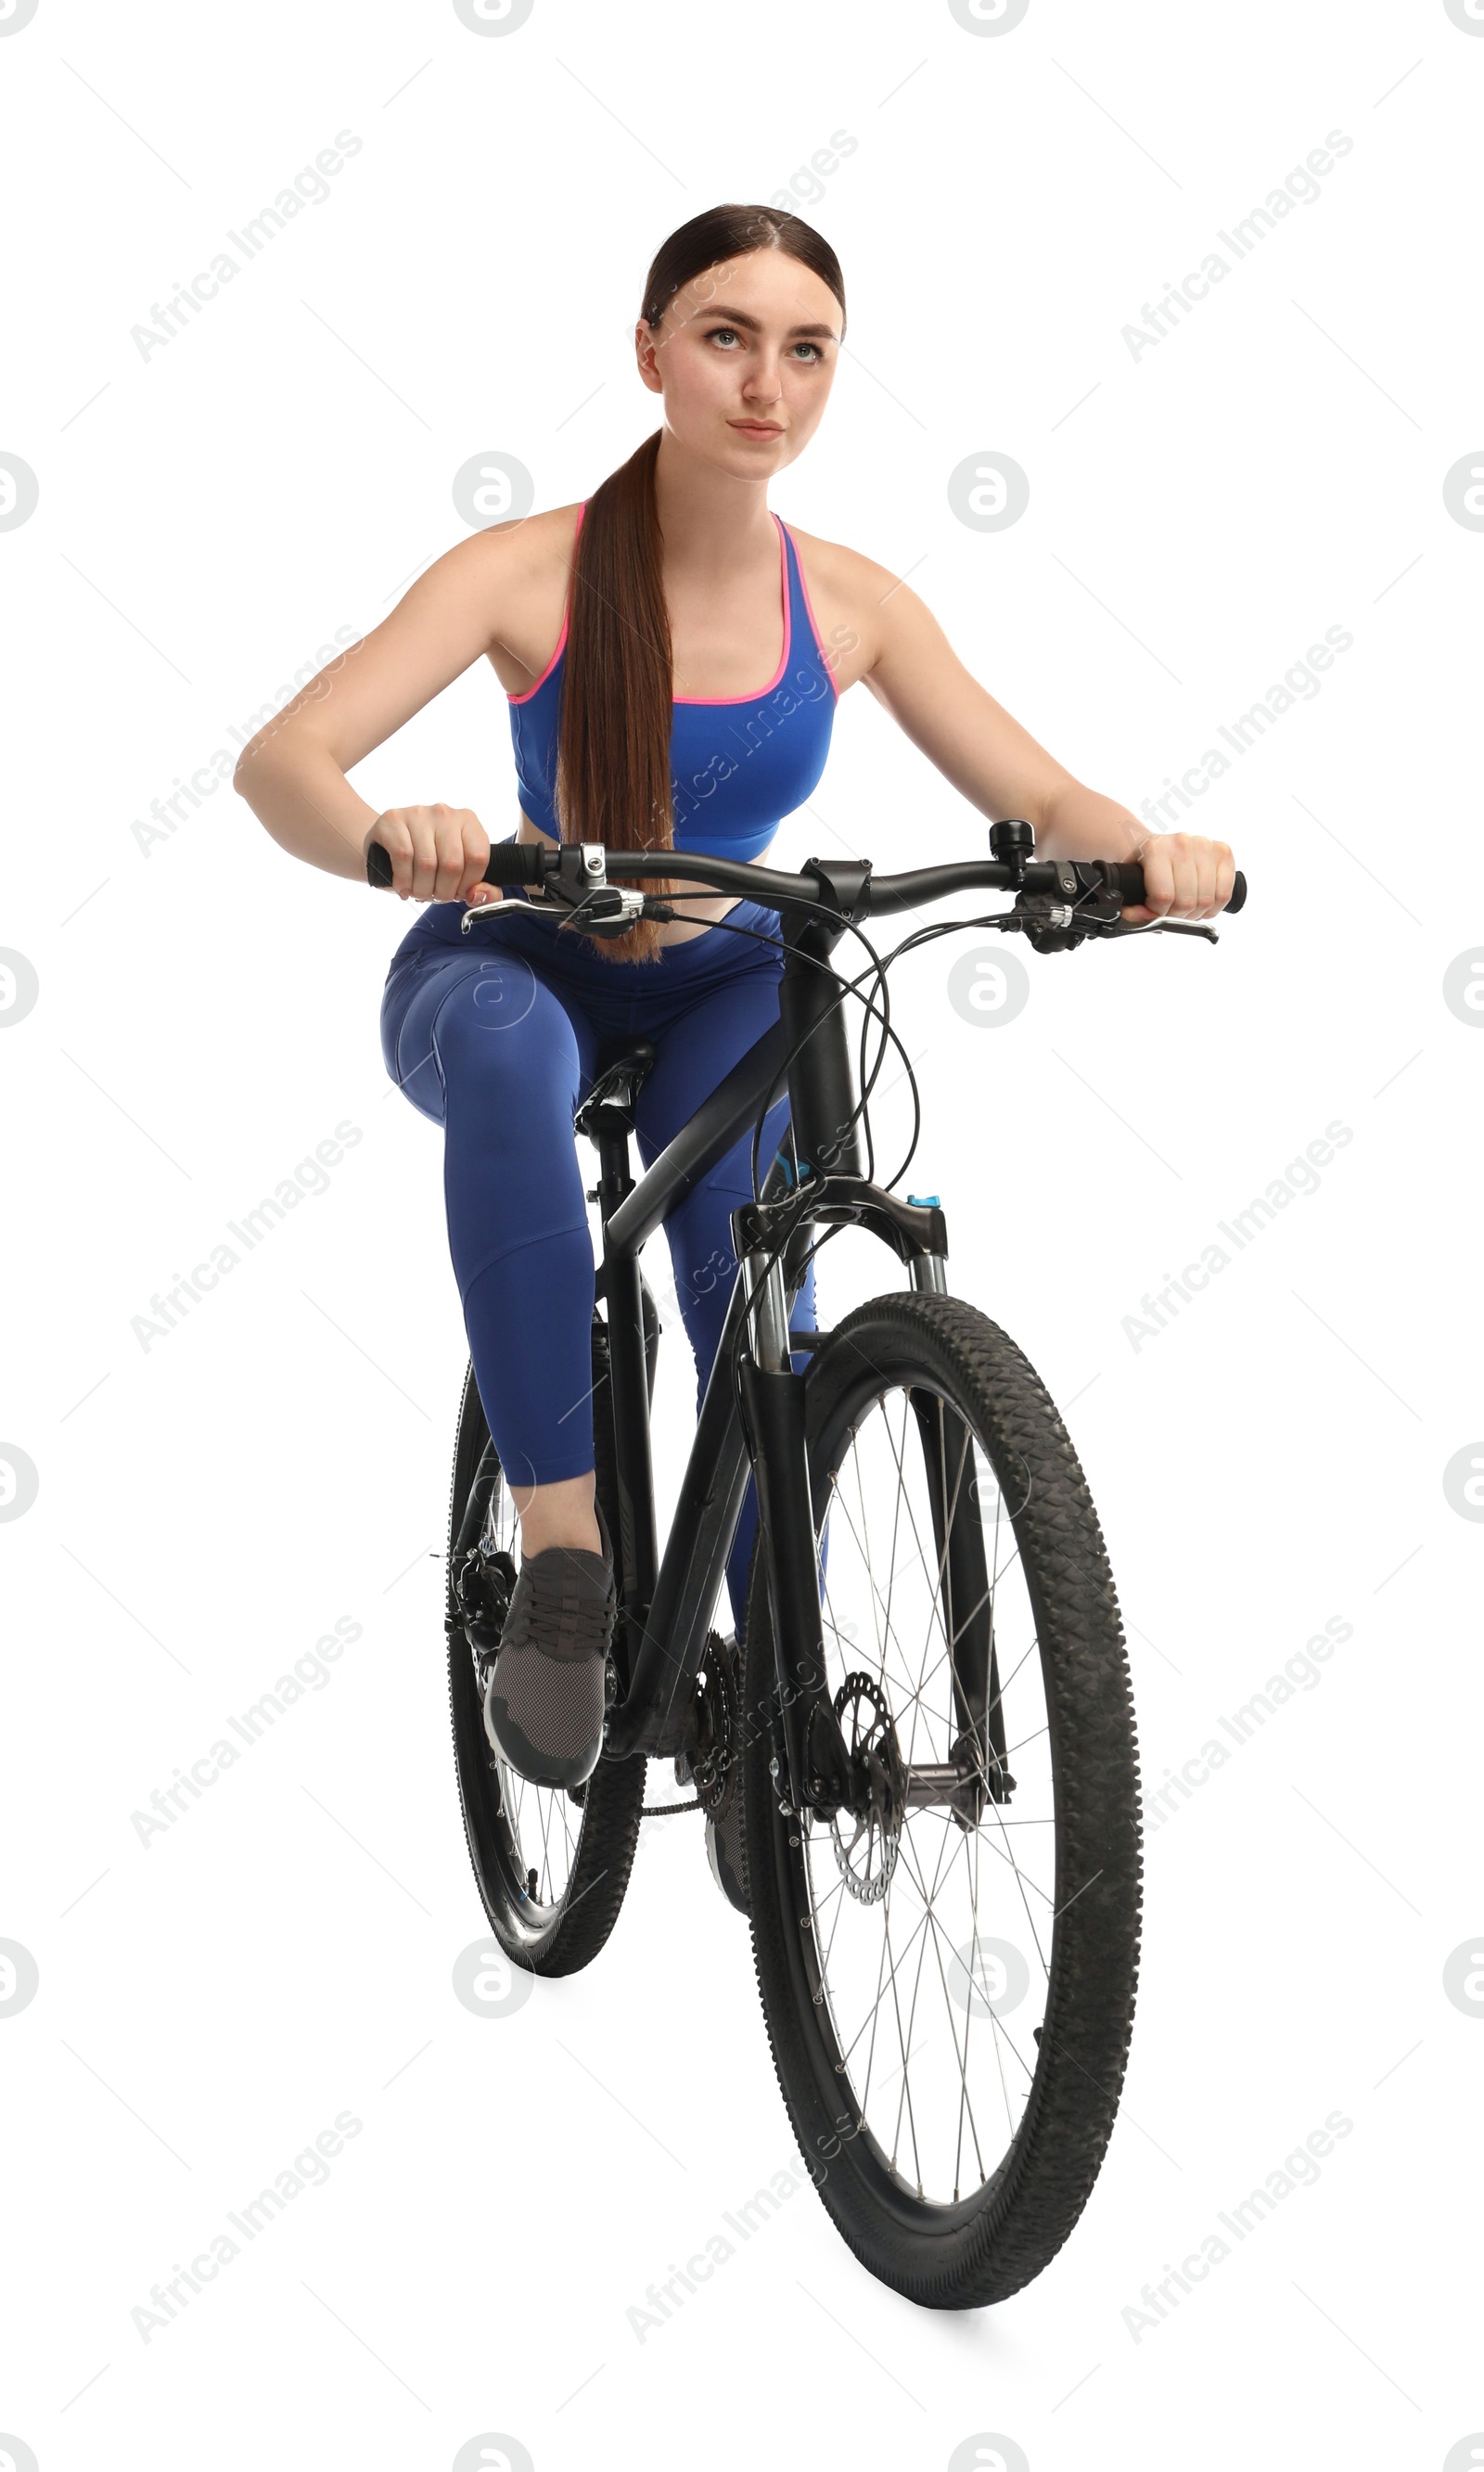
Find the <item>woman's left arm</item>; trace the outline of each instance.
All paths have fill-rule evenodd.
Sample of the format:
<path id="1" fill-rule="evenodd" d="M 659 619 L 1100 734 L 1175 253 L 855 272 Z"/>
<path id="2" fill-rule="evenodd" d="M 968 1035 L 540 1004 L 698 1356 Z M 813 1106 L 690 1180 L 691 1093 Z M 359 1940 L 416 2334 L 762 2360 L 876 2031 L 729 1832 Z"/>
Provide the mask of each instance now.
<path id="1" fill-rule="evenodd" d="M 1122 913 L 1133 923 L 1167 915 L 1196 919 L 1213 916 L 1229 899 L 1235 875 L 1234 855 L 1226 844 L 1185 833 L 1155 834 L 1123 805 L 1081 782 L 1054 758 L 977 681 L 956 656 L 931 611 L 905 583 L 897 583 L 876 604 L 863 681 L 907 734 L 963 796 L 991 819 L 1022 816 L 1034 825 L 1038 856 L 1142 862 L 1147 899 Z"/>

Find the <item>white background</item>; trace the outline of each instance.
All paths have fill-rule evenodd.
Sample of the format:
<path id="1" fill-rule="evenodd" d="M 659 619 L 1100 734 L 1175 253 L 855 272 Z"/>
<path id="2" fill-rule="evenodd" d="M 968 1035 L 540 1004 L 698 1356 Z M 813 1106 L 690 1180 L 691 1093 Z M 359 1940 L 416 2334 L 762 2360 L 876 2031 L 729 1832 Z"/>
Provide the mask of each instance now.
<path id="1" fill-rule="evenodd" d="M 41 2464 L 447 2466 L 471 2436 L 506 2432 L 548 2467 L 773 2458 L 941 2467 L 966 2439 L 1002 2433 L 1039 2472 L 1153 2461 L 1438 2464 L 1484 2421 L 1475 2311 L 1479 2022 L 1444 1996 L 1445 1960 L 1478 1929 L 1478 1525 L 1449 1507 L 1444 1465 L 1484 1433 L 1476 1317 L 1478 1028 L 1443 1002 L 1447 964 L 1484 940 L 1476 772 L 1481 536 L 1449 514 L 1442 484 L 1483 429 L 1476 266 L 1484 42 L 1433 0 L 1213 9 L 1044 0 L 987 38 L 939 5 L 547 1 L 496 39 L 439 4 L 128 10 L 45 1 L 0 47 L 9 372 L 0 443 L 38 475 L 37 511 L 1 537 L 7 946 L 34 964 L 39 999 L 5 1035 L 10 1326 L 0 1436 L 40 1472 L 35 1507 L 6 1526 L 1 1931 L 36 1960 L 37 1996 L 0 2025 L 7 2145 L 2 2430 Z M 343 630 L 364 634 L 462 528 L 451 477 L 482 451 L 517 455 L 546 506 L 587 493 L 653 425 L 627 341 L 646 265 L 667 229 L 721 198 L 770 199 L 840 131 L 857 148 L 794 193 L 843 258 L 851 335 L 823 433 L 775 493 L 782 514 L 909 573 L 978 676 L 1079 776 L 1138 809 L 1336 625 L 1354 644 L 1202 801 L 1253 888 L 1217 947 L 1167 938 L 1037 963 L 1026 1010 L 999 1030 L 954 1012 L 945 943 L 893 981 L 926 1110 L 911 1187 L 944 1195 L 954 1285 L 1012 1330 L 1068 1410 L 1119 1580 L 1151 1786 L 1335 1615 L 1354 1636 L 1149 1842 L 1146 1948 L 1126 2104 L 1085 2220 L 1048 2272 L 999 2309 L 938 2318 L 868 2279 L 807 2189 L 642 2343 L 625 2313 L 791 2156 L 741 1923 L 718 1897 L 693 1819 L 651 1826 L 601 1961 L 500 2020 L 459 2007 L 450 1970 L 481 1930 L 447 1746 L 437 1560 L 463 1341 L 442 1231 L 439 1137 L 384 1080 L 376 1007 L 403 914 L 286 859 L 225 787 L 146 854 L 131 828 Z M 982 850 L 985 829 L 861 693 L 846 700 L 819 797 L 778 837 L 780 865 L 844 844 L 887 866 Z M 447 798 L 514 825 L 504 700 L 482 665 L 360 769 L 373 802 Z M 148 2342 L 130 2314 L 342 2110 L 364 2124 L 330 2174 Z M 130 1321 L 343 1119 L 363 1133 L 328 1182 L 165 1338 L 142 1348 Z M 130 1818 L 343 1615 L 363 1636 L 265 1741 L 146 1848 Z M 1335 1119 L 1354 1133 L 1323 1177 L 1156 1338 L 1134 1347 L 1122 1321 Z M 143 359 L 130 332 L 344 129 L 363 150 L 182 334 Z M 1335 130 L 1353 149 L 1173 334 L 1135 361 L 1119 332 Z M 1323 2169 L 1151 2331 L 1122 2314 L 1333 2110 L 1354 2124 Z M 947 475 L 985 450 L 1025 466 L 1029 510 L 1001 534 L 955 520 Z M 826 1256 L 825 1317 L 895 1275 L 841 1242 Z M 667 1484 L 683 1447 L 692 1379 L 676 1334 L 661 1374 Z"/>

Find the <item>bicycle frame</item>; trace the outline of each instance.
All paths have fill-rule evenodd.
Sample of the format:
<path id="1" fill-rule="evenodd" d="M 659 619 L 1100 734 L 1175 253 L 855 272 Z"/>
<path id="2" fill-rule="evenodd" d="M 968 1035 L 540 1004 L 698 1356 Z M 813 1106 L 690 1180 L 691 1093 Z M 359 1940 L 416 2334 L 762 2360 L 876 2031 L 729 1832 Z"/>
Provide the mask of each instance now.
<path id="1" fill-rule="evenodd" d="M 835 1810 L 859 1793 L 826 1689 L 814 1529 L 805 1438 L 805 1375 L 792 1371 L 789 1354 L 813 1345 L 817 1335 L 788 1329 L 813 1224 L 843 1220 L 865 1225 L 888 1243 L 920 1287 L 946 1292 L 947 1227 L 940 1207 L 905 1202 L 862 1176 L 852 1067 L 837 982 L 821 967 L 847 922 L 785 916 L 780 1020 L 743 1056 L 637 1184 L 628 1171 L 633 1099 L 623 1063 L 602 1076 L 577 1120 L 598 1141 L 604 1253 L 597 1284 L 607 1299 L 611 1399 L 619 1486 L 620 1606 L 630 1661 L 606 1730 L 608 1756 L 671 1756 L 683 1748 L 706 1631 L 754 1465 L 761 1525 L 766 1534 L 783 1735 L 792 1794 Z M 732 1213 L 733 1247 L 740 1264 L 662 1559 L 657 1552 L 639 1250 L 675 1202 L 755 1122 L 786 1081 L 799 1177 L 789 1185 L 774 1161 L 762 1199 Z M 732 1375 L 733 1347 L 746 1322 L 739 1384 Z"/>
<path id="2" fill-rule="evenodd" d="M 671 1755 L 687 1748 L 708 1618 L 721 1584 L 750 1470 L 755 1472 L 778 1667 L 778 1747 L 795 1802 L 863 1813 L 874 1792 L 863 1756 L 848 1754 L 827 1693 L 805 1414 L 807 1376 L 793 1373 L 791 1357 L 827 1335 L 789 1330 L 813 1225 L 839 1220 L 865 1225 L 896 1250 L 916 1287 L 946 1294 L 947 1229 L 938 1205 L 903 1202 L 863 1177 L 841 985 L 827 958 L 848 926 L 977 888 L 1015 892 L 1014 924 L 1040 953 L 1072 949 L 1088 938 L 1173 933 L 1218 940 L 1212 926 L 1178 920 L 1125 923 L 1121 907 L 1145 898 L 1139 862 L 1035 860 L 1032 824 L 1011 817 L 990 826 L 991 857 L 875 877 L 869 862 L 808 859 L 803 876 L 732 861 L 693 857 L 685 880 L 773 907 L 784 922 L 780 1021 L 742 1058 L 636 1185 L 627 1164 L 642 1042 L 600 1076 L 575 1121 L 599 1143 L 603 1250 L 597 1290 L 608 1297 L 609 1386 L 619 1490 L 617 1696 L 604 1734 L 609 1756 Z M 787 1082 L 798 1176 L 769 1165 L 761 1198 L 731 1213 L 739 1267 L 663 1559 L 657 1554 L 640 1250 L 675 1203 L 745 1132 Z M 959 1734 L 951 1763 L 907 1771 L 907 1801 L 944 1801 L 977 1826 L 982 1800 L 1011 1794 L 997 1672 L 992 1598 L 979 1525 L 958 1506 L 970 1433 L 930 1384 L 909 1390 L 933 1494 L 931 1515 Z M 609 880 L 608 866 L 630 885 L 670 875 L 676 854 L 583 842 L 533 847 L 514 840 L 491 850 L 485 882 L 544 887 L 583 932 L 622 934 L 634 916 L 686 915 Z M 388 851 L 373 840 L 365 850 L 368 882 L 389 887 L 396 872 Z M 1247 882 L 1236 873 L 1226 908 L 1243 907 Z M 460 923 L 465 933 L 488 913 L 469 909 Z"/>

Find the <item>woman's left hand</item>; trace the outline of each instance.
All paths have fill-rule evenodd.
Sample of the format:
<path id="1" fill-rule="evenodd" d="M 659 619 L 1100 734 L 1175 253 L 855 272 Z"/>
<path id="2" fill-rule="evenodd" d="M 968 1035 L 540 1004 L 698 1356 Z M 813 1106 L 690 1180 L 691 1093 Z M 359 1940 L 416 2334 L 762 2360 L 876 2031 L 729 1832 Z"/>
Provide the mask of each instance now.
<path id="1" fill-rule="evenodd" d="M 1131 854 L 1144 869 L 1145 900 L 1142 905 L 1126 905 L 1120 914 L 1124 921 L 1139 924 L 1165 917 L 1205 919 L 1218 915 L 1231 895 L 1236 869 L 1232 851 L 1226 844 L 1185 833 L 1151 836 Z"/>

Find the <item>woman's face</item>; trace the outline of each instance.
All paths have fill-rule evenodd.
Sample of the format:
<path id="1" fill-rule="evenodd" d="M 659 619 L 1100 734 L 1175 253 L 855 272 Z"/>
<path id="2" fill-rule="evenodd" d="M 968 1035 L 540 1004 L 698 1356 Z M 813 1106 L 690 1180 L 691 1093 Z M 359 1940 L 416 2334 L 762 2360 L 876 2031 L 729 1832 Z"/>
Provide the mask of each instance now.
<path id="1" fill-rule="evenodd" d="M 841 306 L 821 277 L 782 250 L 766 248 L 720 262 L 695 279 L 671 301 L 656 333 L 641 319 L 636 329 L 638 364 L 644 383 L 663 397 L 666 425 L 688 450 L 734 477 L 765 481 L 797 458 L 818 425 L 831 389 L 843 321 Z"/>

